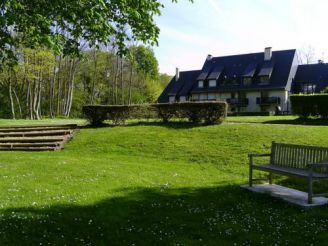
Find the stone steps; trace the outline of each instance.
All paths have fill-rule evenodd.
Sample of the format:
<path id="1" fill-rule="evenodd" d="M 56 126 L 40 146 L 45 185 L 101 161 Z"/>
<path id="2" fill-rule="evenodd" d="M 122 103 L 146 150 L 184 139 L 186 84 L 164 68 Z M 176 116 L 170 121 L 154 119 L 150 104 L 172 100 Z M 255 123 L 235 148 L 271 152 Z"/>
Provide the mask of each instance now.
<path id="1" fill-rule="evenodd" d="M 68 125 L 43 125 L 37 126 L 39 125 L 29 126 L 22 126 L 4 127 L 0 127 L 0 131 L 1 133 L 8 132 L 24 132 L 37 131 L 56 130 L 73 130 L 77 128 L 77 125 L 70 124 Z"/>
<path id="2" fill-rule="evenodd" d="M 0 151 L 11 151 L 15 150 L 20 151 L 51 151 L 63 149 L 65 144 L 72 138 L 78 126 L 70 124 L 71 125 L 53 125 L 31 126 L 4 127 L 0 127 Z"/>

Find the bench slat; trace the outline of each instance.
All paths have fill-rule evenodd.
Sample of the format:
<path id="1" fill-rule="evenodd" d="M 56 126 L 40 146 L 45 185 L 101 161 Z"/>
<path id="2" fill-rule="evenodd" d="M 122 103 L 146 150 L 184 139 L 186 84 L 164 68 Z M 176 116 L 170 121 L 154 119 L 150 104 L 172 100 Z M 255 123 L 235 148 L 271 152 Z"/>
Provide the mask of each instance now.
<path id="1" fill-rule="evenodd" d="M 306 169 L 307 165 L 311 163 L 319 163 L 328 160 L 328 148 L 324 147 L 308 146 L 303 145 L 285 144 L 276 143 L 272 142 L 272 149 L 271 164 L 283 167 L 292 168 Z"/>

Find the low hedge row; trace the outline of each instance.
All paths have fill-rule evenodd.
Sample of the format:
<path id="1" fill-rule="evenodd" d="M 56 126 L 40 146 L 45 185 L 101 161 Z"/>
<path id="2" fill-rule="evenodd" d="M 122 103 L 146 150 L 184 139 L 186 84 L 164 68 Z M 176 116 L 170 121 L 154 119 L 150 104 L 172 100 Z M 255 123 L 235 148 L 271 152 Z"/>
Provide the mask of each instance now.
<path id="1" fill-rule="evenodd" d="M 294 114 L 298 115 L 303 118 L 307 118 L 310 116 L 319 116 L 323 118 L 328 118 L 328 94 L 312 94 L 310 95 L 294 95 L 290 96 L 292 111 Z"/>
<path id="2" fill-rule="evenodd" d="M 269 112 L 234 112 L 228 113 L 228 116 L 269 116 L 273 115 L 272 113 L 268 111 Z"/>
<path id="3" fill-rule="evenodd" d="M 183 103 L 173 103 L 155 104 L 133 105 L 118 106 L 118 105 L 109 106 L 105 105 L 88 105 L 83 107 L 83 113 L 92 125 L 99 125 L 106 120 L 110 120 L 115 125 L 123 124 L 126 120 L 131 119 L 159 118 L 166 122 L 173 118 L 183 119 L 187 119 L 192 122 L 196 123 L 215 124 L 221 123 L 227 115 L 227 104 L 224 102 L 185 102 Z"/>

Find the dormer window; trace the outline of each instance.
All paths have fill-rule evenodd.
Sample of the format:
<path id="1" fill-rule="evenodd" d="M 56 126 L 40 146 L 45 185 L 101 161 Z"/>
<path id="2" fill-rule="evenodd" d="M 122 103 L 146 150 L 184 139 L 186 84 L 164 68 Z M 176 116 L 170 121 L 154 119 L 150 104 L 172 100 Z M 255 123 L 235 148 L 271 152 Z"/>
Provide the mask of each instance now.
<path id="1" fill-rule="evenodd" d="M 201 80 L 199 81 L 198 82 L 198 87 L 200 88 L 204 88 L 204 82 L 205 81 Z"/>
<path id="2" fill-rule="evenodd" d="M 209 80 L 209 87 L 216 87 L 217 83 L 217 81 L 215 80 Z"/>
<path id="3" fill-rule="evenodd" d="M 243 80 L 243 84 L 247 86 L 252 84 L 252 77 L 244 77 Z"/>
<path id="4" fill-rule="evenodd" d="M 261 76 L 260 79 L 260 84 L 265 84 L 263 85 L 268 84 L 270 83 L 270 77 L 268 76 Z"/>

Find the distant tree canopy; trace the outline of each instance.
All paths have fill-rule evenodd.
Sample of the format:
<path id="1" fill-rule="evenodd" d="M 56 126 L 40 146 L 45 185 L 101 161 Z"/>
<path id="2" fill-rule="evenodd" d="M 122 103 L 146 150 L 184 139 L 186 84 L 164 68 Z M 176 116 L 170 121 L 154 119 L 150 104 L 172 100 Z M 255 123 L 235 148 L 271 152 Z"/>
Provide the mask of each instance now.
<path id="1" fill-rule="evenodd" d="M 139 71 L 144 71 L 147 76 L 151 76 L 153 79 L 157 79 L 159 75 L 158 72 L 158 62 L 154 54 L 153 50 L 150 49 L 144 46 L 136 46 L 131 49 L 132 51 L 131 53 L 135 60 L 137 64 L 137 67 Z"/>
<path id="2" fill-rule="evenodd" d="M 157 44 L 159 30 L 154 20 L 154 16 L 160 15 L 161 8 L 164 7 L 160 0 L 82 0 L 78 1 L 56 0 L 6 0 L 0 2 L 0 61 L 5 62 L 12 62 L 17 61 L 17 53 L 13 50 L 18 49 L 22 46 L 29 48 L 43 47 L 52 49 L 57 54 L 72 55 L 76 55 L 80 54 L 81 41 L 85 41 L 90 47 L 101 45 L 111 45 L 117 47 L 119 54 L 126 54 L 128 50 L 127 44 L 131 41 L 140 41 L 147 45 L 152 45 Z M 177 0 L 172 0 L 172 2 L 177 2 Z"/>
<path id="3" fill-rule="evenodd" d="M 57 0 L 2 0 L 0 4 L 0 106 L 0 117 L 24 118 L 39 119 L 45 116 L 53 117 L 62 116 L 80 116 L 82 104 L 117 104 L 126 105 L 135 103 L 154 102 L 170 79 L 159 74 L 157 60 L 150 46 L 157 45 L 159 30 L 154 20 L 164 6 L 160 0 L 81 0 L 77 1 Z M 141 43 L 145 45 L 135 45 Z"/>
<path id="4" fill-rule="evenodd" d="M 51 50 L 39 48 L 35 49 L 25 48 L 20 51 L 20 58 L 17 64 L 13 66 L 6 66 L 0 70 L 0 112 L 0 118 L 22 118 L 39 119 L 45 116 L 50 117 L 67 116 L 81 116 L 82 106 L 86 104 L 98 104 L 125 105 L 155 102 L 169 80 L 169 76 L 159 75 L 157 61 L 150 47 L 131 47 L 131 54 L 136 54 L 136 56 L 121 57 L 112 50 L 103 50 L 93 49 L 82 52 L 82 58 L 59 55 L 55 55 Z"/>

